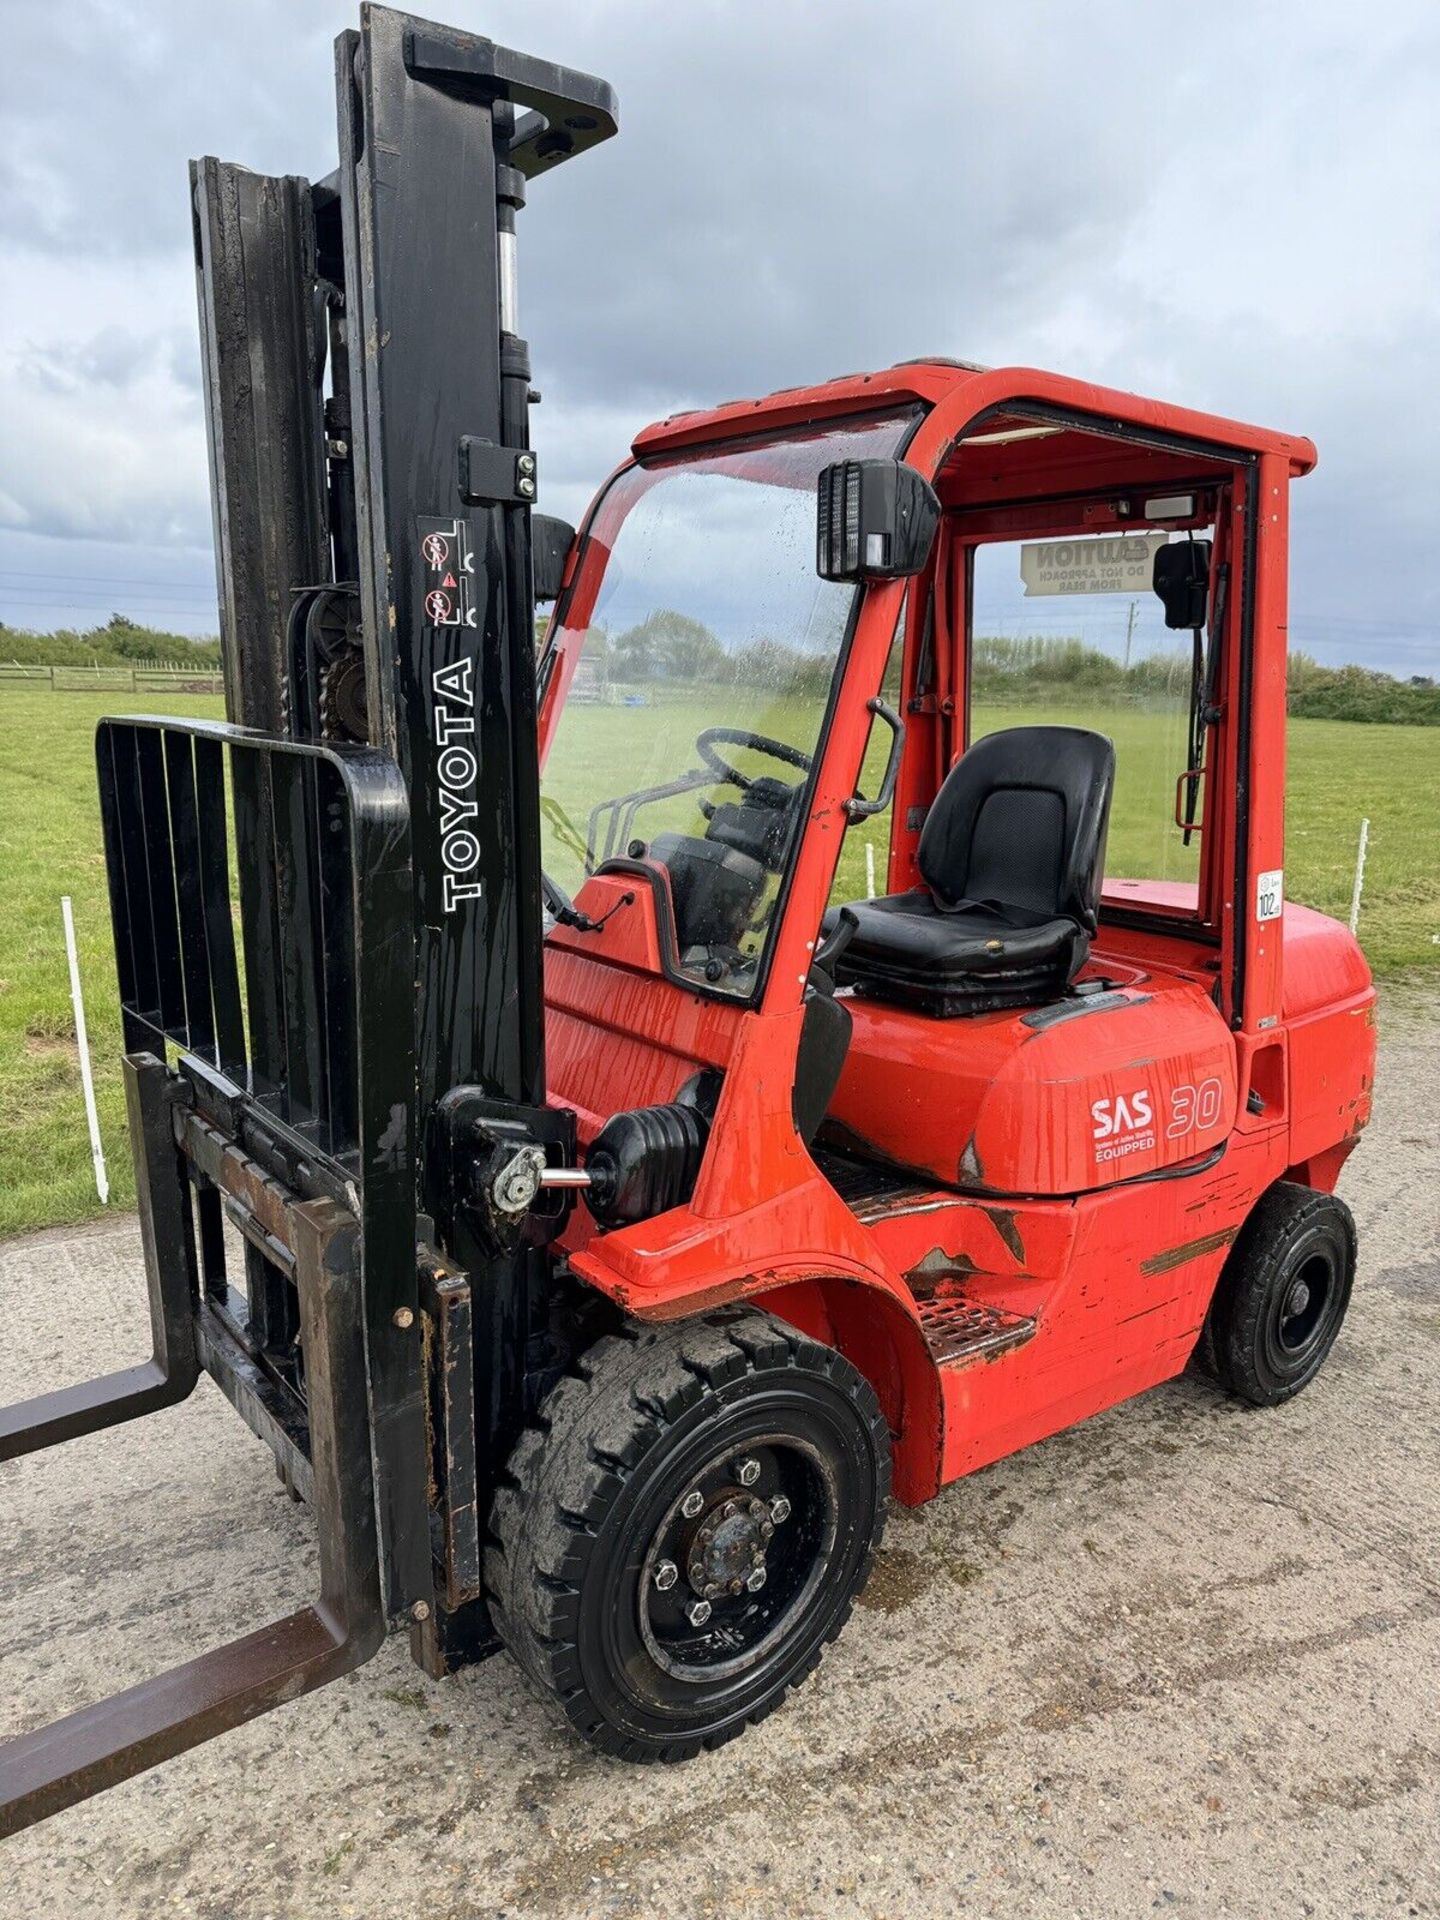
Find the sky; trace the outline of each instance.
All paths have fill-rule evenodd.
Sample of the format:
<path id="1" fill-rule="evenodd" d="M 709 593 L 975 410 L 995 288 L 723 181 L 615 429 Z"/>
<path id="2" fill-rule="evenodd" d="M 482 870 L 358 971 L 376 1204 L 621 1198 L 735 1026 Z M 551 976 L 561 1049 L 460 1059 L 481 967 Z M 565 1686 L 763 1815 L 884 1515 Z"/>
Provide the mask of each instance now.
<path id="1" fill-rule="evenodd" d="M 1055 369 L 1312 436 L 1321 465 L 1294 493 L 1291 642 L 1323 661 L 1440 674 L 1440 9 L 1430 0 L 1213 0 L 1205 8 L 1054 3 L 654 0 L 435 0 L 446 20 L 607 78 L 620 95 L 620 138 L 535 183 L 520 225 L 521 317 L 545 400 L 534 417 L 545 509 L 574 520 L 642 424 L 664 413 L 930 353 Z M 217 629 L 186 176 L 188 158 L 211 152 L 265 171 L 323 174 L 334 164 L 332 40 L 357 14 L 335 0 L 74 0 L 64 8 L 0 0 L 0 621 L 41 630 L 102 622 L 112 611 L 197 635 Z"/>

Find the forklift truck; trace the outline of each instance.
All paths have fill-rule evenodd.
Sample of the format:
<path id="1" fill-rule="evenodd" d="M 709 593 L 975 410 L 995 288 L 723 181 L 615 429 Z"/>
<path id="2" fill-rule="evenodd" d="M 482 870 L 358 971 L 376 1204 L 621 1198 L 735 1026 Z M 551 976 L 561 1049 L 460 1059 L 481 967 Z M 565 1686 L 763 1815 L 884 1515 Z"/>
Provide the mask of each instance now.
<path id="1" fill-rule="evenodd" d="M 538 513 L 528 348 L 518 332 L 514 231 L 530 182 L 615 132 L 615 99 L 601 81 L 375 5 L 337 43 L 339 166 L 315 183 L 202 160 L 191 173 L 229 721 L 105 720 L 96 746 L 154 1350 L 147 1362 L 0 1414 L 0 1455 L 12 1457 L 176 1403 L 208 1372 L 316 1515 L 322 1591 L 314 1605 L 11 1743 L 0 1756 L 4 1829 L 15 1830 L 358 1666 L 397 1628 L 435 1677 L 504 1646 L 583 1737 L 625 1758 L 678 1760 L 725 1742 L 778 1705 L 842 1626 L 874 1557 L 889 1495 L 906 1503 L 1195 1365 L 1253 1404 L 1276 1405 L 1314 1377 L 1342 1322 L 1355 1264 L 1354 1225 L 1333 1186 L 1370 1110 L 1375 994 L 1354 939 L 1283 895 L 1287 496 L 1315 459 L 1310 442 L 1034 370 L 925 359 L 671 418 L 643 431 L 576 534 Z M 977 565 L 993 545 L 1159 534 L 1154 579 L 1170 627 L 1194 640 L 1189 720 L 1169 834 L 1194 855 L 1186 878 L 1111 877 L 1104 860 L 1117 753 L 1094 728 L 979 725 L 972 695 Z M 832 900 L 846 830 L 889 827 L 880 897 Z M 557 599 L 537 662 L 535 603 Z"/>

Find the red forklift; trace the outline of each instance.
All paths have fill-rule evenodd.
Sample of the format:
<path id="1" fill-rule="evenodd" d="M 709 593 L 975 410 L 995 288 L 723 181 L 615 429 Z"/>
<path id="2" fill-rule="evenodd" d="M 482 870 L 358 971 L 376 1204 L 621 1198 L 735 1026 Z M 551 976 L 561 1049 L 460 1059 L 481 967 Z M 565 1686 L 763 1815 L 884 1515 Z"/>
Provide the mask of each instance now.
<path id="1" fill-rule="evenodd" d="M 780 1704 L 842 1627 L 873 1560 L 886 1512 L 1195 1366 L 1253 1405 L 1276 1406 L 1314 1378 L 1341 1327 L 1355 1270 L 1355 1228 L 1334 1184 L 1371 1108 L 1375 992 L 1347 931 L 1283 897 L 1288 489 L 1314 462 L 1309 441 L 1037 371 L 928 358 L 671 418 L 642 431 L 577 532 L 539 513 L 528 347 L 517 331 L 515 224 L 531 181 L 616 131 L 605 83 L 375 5 L 338 42 L 339 166 L 315 183 L 203 160 L 191 169 L 229 721 L 106 720 L 96 742 L 154 1350 L 148 1362 L 0 1413 L 0 1457 L 14 1457 L 175 1403 L 209 1373 L 316 1516 L 323 1590 L 314 1605 L 34 1733 L 0 1751 L 0 1828 L 13 1831 L 360 1665 L 398 1628 L 434 1677 L 504 1648 L 586 1740 L 631 1760 L 679 1760 L 724 1743 Z M 998 706 L 984 669 L 987 584 L 1020 546 L 1022 570 L 1151 584 L 1185 659 L 1169 730 L 1143 702 L 1054 712 L 1023 677 Z M 873 895 L 854 881 L 864 838 L 881 862 Z M 534 609 L 556 603 L 538 652 Z"/>

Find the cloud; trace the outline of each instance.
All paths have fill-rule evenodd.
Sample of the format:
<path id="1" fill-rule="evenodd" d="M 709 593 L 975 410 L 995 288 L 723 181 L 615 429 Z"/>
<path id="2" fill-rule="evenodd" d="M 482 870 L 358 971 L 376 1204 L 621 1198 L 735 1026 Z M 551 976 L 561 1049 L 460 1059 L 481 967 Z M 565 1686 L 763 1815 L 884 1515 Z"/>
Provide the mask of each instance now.
<path id="1" fill-rule="evenodd" d="M 195 386 L 176 369 L 188 360 L 173 323 L 158 323 L 156 314 L 174 310 L 183 292 L 193 300 L 193 275 L 174 264 L 148 272 L 142 286 L 121 263 L 79 263 L 59 256 L 20 254 L 20 274 L 32 299 L 0 311 L 0 410 L 5 422 L 4 482 L 0 500 L 0 527 L 75 541 L 101 540 L 156 547 L 204 544 L 211 534 L 203 418 Z"/>
<path id="2" fill-rule="evenodd" d="M 1295 7 L 1216 0 L 1200 23 L 1180 9 L 1078 8 L 1051 0 L 1005 9 L 841 0 L 768 4 L 458 0 L 439 10 L 458 23 L 607 76 L 621 96 L 621 138 L 533 186 L 521 236 L 521 312 L 546 400 L 536 419 L 546 506 L 572 518 L 647 417 L 927 352 L 1044 365 L 1313 435 L 1321 469 L 1295 490 L 1294 638 L 1326 658 L 1423 661 L 1440 625 L 1440 588 L 1429 560 L 1440 503 L 1432 452 L 1440 422 L 1430 366 L 1440 315 L 1440 11 L 1414 0 L 1365 11 L 1331 0 Z M 184 161 L 208 151 L 274 171 L 327 171 L 334 143 L 330 38 L 353 14 L 317 0 L 236 0 L 201 12 L 179 0 L 86 0 L 62 12 L 17 9 L 0 84 L 0 262 L 10 294 L 0 320 L 5 519 L 45 533 L 100 530 L 146 551 L 205 540 L 208 526 Z"/>
<path id="3" fill-rule="evenodd" d="M 185 0 L 78 0 L 68 7 L 19 6 L 6 11 L 6 63 L 0 71 L 0 240 L 62 257 L 149 259 L 189 246 L 185 161 L 237 141 L 235 156 L 266 170 L 324 172 L 333 143 L 334 89 L 330 42 L 341 24 L 333 7 L 310 0 L 225 0 L 200 8 Z"/>

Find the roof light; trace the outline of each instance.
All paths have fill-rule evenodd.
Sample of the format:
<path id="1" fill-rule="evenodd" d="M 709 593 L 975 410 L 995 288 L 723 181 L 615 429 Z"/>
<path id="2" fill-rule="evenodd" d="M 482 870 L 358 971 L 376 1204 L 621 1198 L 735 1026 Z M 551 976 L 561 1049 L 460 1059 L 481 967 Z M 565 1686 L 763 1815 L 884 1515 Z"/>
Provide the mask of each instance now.
<path id="1" fill-rule="evenodd" d="M 965 436 L 962 444 L 966 446 L 989 445 L 999 445 L 1053 436 L 1065 431 L 1059 426 L 1037 426 L 1002 430 L 988 433 Z"/>

